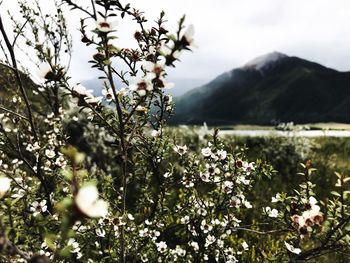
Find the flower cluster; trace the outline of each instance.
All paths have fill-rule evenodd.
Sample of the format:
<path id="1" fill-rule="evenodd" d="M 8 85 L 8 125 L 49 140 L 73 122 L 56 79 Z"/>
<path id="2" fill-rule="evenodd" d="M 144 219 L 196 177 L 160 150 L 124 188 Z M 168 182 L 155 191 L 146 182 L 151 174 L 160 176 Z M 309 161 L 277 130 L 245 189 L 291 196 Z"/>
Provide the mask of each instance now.
<path id="1" fill-rule="evenodd" d="M 307 202 L 305 204 L 305 208 L 307 209 L 300 214 L 293 214 L 291 217 L 292 222 L 294 227 L 302 234 L 300 235 L 306 235 L 310 234 L 313 230 L 313 227 L 321 227 L 323 222 L 324 222 L 324 216 L 322 212 L 321 213 L 320 208 L 317 204 L 317 200 L 313 197 L 311 196 Z M 295 210 L 292 212 L 296 212 Z M 295 204 L 294 207 L 295 209 Z"/>

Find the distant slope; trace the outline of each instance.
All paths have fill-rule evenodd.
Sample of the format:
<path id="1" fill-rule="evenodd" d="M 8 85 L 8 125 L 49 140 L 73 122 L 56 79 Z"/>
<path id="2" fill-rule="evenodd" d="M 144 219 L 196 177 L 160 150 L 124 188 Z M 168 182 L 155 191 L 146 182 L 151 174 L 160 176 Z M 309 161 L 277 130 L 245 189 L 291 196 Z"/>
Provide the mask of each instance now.
<path id="1" fill-rule="evenodd" d="M 240 123 L 247 124 L 270 124 L 275 121 L 286 122 L 293 121 L 297 123 L 331 122 L 339 122 L 350 123 L 350 72 L 340 72 L 297 57 L 290 57 L 280 53 L 274 52 L 255 59 L 244 66 L 223 74 L 204 86 L 192 90 L 175 101 L 175 114 L 172 118 L 171 123 L 200 124 L 206 122 L 213 125 L 234 124 Z"/>
<path id="2" fill-rule="evenodd" d="M 178 97 L 183 95 L 194 87 L 198 87 L 207 81 L 205 79 L 195 78 L 169 78 L 168 82 L 172 82 L 176 84 L 174 88 L 165 90 L 166 93 L 171 95 L 175 97 Z M 103 80 L 102 80 L 95 78 L 94 78 L 86 80 L 82 80 L 81 83 L 88 88 L 93 90 L 96 96 L 100 96 L 102 91 L 103 84 Z M 125 85 L 121 83 L 120 79 L 115 79 L 116 84 L 118 88 L 123 87 L 125 87 Z"/>
<path id="3" fill-rule="evenodd" d="M 3 108 L 14 109 L 18 110 L 15 112 L 26 114 L 26 109 L 23 98 L 20 91 L 13 69 L 9 66 L 5 64 L 0 63 L 0 104 Z M 43 97 L 33 91 L 37 89 L 37 85 L 31 79 L 28 74 L 20 71 L 21 80 L 24 87 L 26 91 L 26 93 L 31 105 L 32 111 L 42 114 L 46 114 L 50 112 L 51 109 L 49 104 L 44 101 Z M 13 102 L 12 98 L 17 95 L 18 95 L 22 98 L 22 102 Z M 0 113 L 3 113 L 4 111 L 0 109 Z"/>

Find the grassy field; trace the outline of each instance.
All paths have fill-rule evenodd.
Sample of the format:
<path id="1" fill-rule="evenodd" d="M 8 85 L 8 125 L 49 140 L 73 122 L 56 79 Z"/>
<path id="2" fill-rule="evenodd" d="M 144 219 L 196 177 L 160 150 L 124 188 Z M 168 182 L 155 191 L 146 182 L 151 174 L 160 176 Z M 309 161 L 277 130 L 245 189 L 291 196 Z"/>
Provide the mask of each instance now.
<path id="1" fill-rule="evenodd" d="M 294 125 L 294 128 L 299 129 L 305 129 L 306 126 L 310 129 L 315 130 L 346 130 L 346 131 L 350 130 L 350 124 L 342 123 L 309 123 L 311 124 Z M 221 126 L 217 127 L 223 130 L 273 130 L 277 127 L 275 126 L 269 126 L 249 125 L 234 125 L 230 126 Z M 211 127 L 209 128 L 213 128 L 215 127 Z"/>
<path id="2" fill-rule="evenodd" d="M 276 172 L 273 178 L 265 180 L 259 187 L 266 195 L 267 188 L 271 195 L 281 190 L 286 192 L 298 186 L 301 178 L 297 174 L 301 168 L 300 164 L 310 160 L 317 171 L 313 180 L 320 186 L 318 191 L 322 198 L 326 198 L 330 191 L 332 191 L 336 180 L 335 172 L 343 173 L 350 176 L 350 138 L 324 137 L 307 138 L 303 137 L 292 137 L 274 136 L 258 137 L 236 136 L 227 135 L 221 138 L 228 149 L 246 149 L 245 153 L 251 161 L 261 160 L 272 164 Z M 184 126 L 180 128 L 171 128 L 178 138 L 184 137 L 181 140 L 193 149 L 200 153 L 201 147 L 204 147 L 206 139 L 214 132 L 211 128 L 188 126 Z M 350 129 L 350 124 L 317 124 L 317 127 L 321 127 L 331 129 Z M 262 129 L 261 126 L 245 126 L 235 126 L 235 128 L 244 129 Z"/>

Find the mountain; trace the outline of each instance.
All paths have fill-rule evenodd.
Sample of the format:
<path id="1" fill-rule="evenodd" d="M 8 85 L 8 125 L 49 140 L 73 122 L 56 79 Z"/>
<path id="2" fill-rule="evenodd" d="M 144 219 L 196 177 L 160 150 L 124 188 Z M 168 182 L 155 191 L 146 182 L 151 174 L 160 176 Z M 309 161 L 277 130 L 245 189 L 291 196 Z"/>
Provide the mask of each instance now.
<path id="1" fill-rule="evenodd" d="M 6 106 L 12 103 L 11 101 L 12 97 L 13 96 L 17 93 L 19 93 L 18 90 L 17 81 L 14 73 L 11 67 L 7 65 L 0 62 L 0 103 L 2 106 Z M 34 89 L 35 85 L 35 83 L 30 79 L 28 75 L 20 71 L 20 74 L 24 88 L 26 88 L 28 97 L 32 99 L 32 98 L 39 97 L 37 96 L 33 96 L 32 90 Z"/>
<path id="2" fill-rule="evenodd" d="M 212 125 L 245 124 L 255 124 L 266 125 L 276 122 L 312 123 L 317 122 L 337 122 L 350 123 L 350 72 L 340 72 L 300 58 L 283 54 L 278 52 L 273 52 L 257 58 L 240 67 L 225 73 L 203 86 L 192 90 L 175 100 L 175 115 L 171 119 L 171 124 L 201 124 L 205 122 Z"/>

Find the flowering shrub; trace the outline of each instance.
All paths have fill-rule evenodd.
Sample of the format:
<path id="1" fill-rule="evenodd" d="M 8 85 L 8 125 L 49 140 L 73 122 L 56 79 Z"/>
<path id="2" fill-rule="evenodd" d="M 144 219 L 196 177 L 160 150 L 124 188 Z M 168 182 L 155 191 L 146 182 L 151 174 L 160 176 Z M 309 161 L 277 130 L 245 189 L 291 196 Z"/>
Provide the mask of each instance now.
<path id="1" fill-rule="evenodd" d="M 317 201 L 311 176 L 315 171 L 309 162 L 303 166 L 304 181 L 292 196 L 279 192 L 275 197 L 259 200 L 258 204 L 252 203 L 253 187 L 261 177 L 271 176 L 274 168 L 261 161 L 248 161 L 243 150 L 230 148 L 220 140 L 217 129 L 211 136 L 202 135 L 199 152 L 191 141 L 185 141 L 164 127 L 173 110 L 172 97 L 165 92 L 174 85 L 167 81 L 167 69 L 176 65 L 181 53 L 194 47 L 194 27 L 184 27 L 185 19 L 181 18 L 176 32 L 170 33 L 166 28 L 165 13 L 161 12 L 154 25 L 150 26 L 143 12 L 113 0 L 94 0 L 89 8 L 84 8 L 74 1 L 57 0 L 55 14 L 45 14 L 38 2 L 28 6 L 27 1 L 19 1 L 23 20 L 13 17 L 15 35 L 10 37 L 0 18 L 0 27 L 3 38 L 4 64 L 15 84 L 3 88 L 8 99 L 1 104 L 0 129 L 0 208 L 0 260 L 6 262 L 233 262 L 306 260 L 336 251 L 347 252 L 349 243 L 348 226 L 350 220 L 346 186 L 349 178 L 338 173 L 337 190 L 331 193 L 334 197 L 326 202 Z M 88 61 L 100 75 L 102 97 L 97 97 L 82 85 L 71 81 L 68 67 L 71 51 L 71 39 L 68 34 L 64 14 L 69 8 L 81 15 L 81 42 L 97 50 Z M 129 23 L 128 19 L 135 22 L 140 30 L 131 33 L 136 43 L 136 48 L 123 48 L 117 44 L 118 23 Z M 26 50 L 38 69 L 38 74 L 18 69 L 16 49 Z"/>

